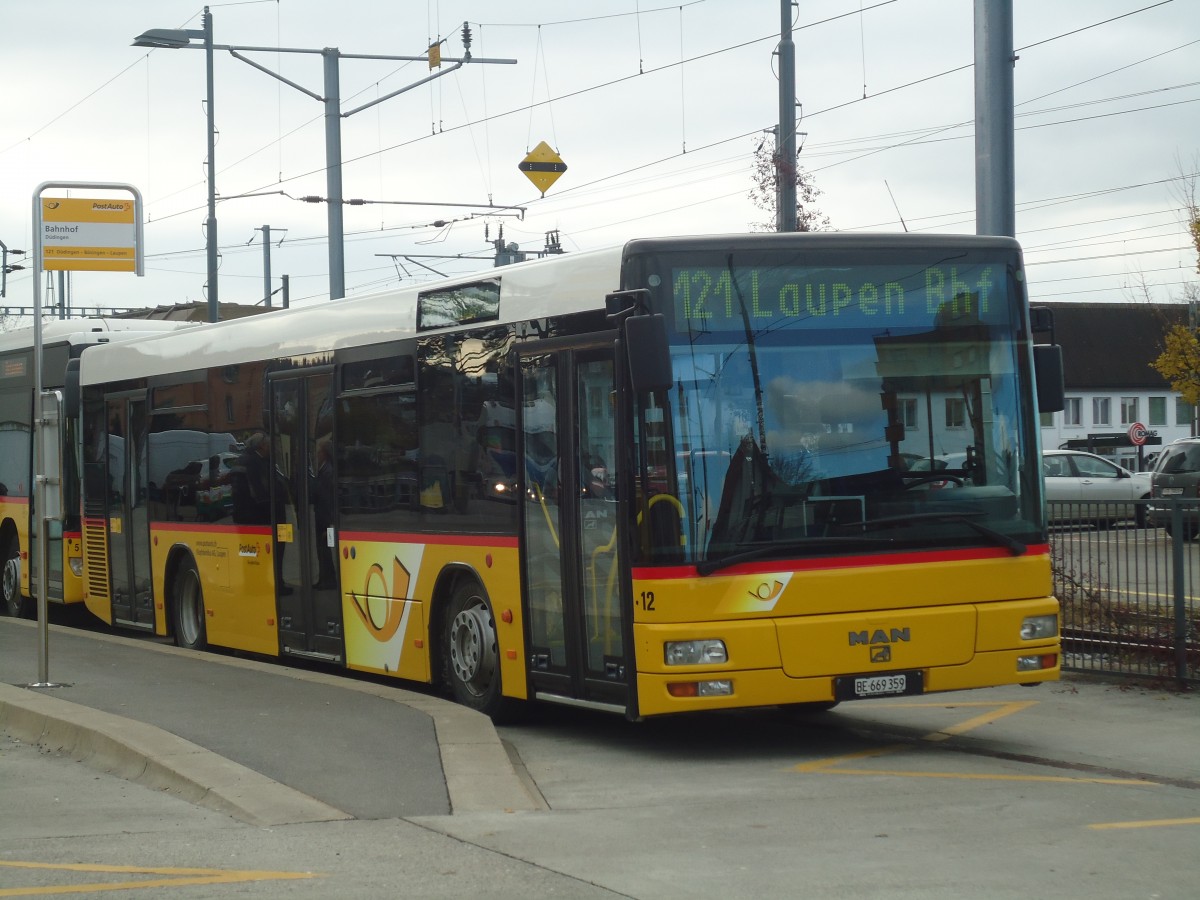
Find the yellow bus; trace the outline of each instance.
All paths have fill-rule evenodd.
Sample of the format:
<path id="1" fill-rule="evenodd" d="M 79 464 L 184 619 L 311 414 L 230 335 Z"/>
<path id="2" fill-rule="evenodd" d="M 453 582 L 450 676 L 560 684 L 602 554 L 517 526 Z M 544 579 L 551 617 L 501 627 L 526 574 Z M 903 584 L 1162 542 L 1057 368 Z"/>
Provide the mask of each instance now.
<path id="1" fill-rule="evenodd" d="M 0 333 L 0 566 L 0 612 L 7 615 L 29 617 L 35 614 L 37 586 L 37 519 L 32 508 L 34 443 L 33 428 L 35 380 L 34 358 L 35 340 L 32 326 Z M 79 520 L 79 490 L 75 466 L 76 422 L 63 420 L 55 437 L 64 466 L 63 501 L 67 514 L 64 522 L 54 522 L 49 533 L 47 598 L 50 603 L 75 604 L 83 602 L 81 534 Z M 43 327 L 43 389 L 60 390 L 65 384 L 67 367 L 88 347 L 177 329 L 187 323 L 154 320 L 95 318 L 47 321 Z"/>
<path id="2" fill-rule="evenodd" d="M 1011 239 L 954 236 L 794 234 L 635 240 L 615 249 L 557 256 L 482 273 L 91 350 L 81 361 L 86 606 L 106 622 L 170 636 L 183 648 L 216 646 L 443 685 L 461 702 L 498 718 L 533 700 L 612 710 L 634 719 L 670 713 L 774 705 L 819 709 L 846 700 L 1052 680 L 1059 675 L 1059 640 L 1041 480 L 1038 413 L 1062 403 L 1058 348 L 1034 345 L 1020 249 Z"/>

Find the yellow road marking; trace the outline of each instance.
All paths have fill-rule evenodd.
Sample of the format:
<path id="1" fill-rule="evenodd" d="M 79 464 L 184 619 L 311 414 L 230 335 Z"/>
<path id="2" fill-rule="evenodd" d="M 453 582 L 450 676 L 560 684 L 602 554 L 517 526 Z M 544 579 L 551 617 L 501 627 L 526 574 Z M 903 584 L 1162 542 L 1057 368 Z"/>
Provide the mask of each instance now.
<path id="1" fill-rule="evenodd" d="M 1002 704 L 999 708 L 988 714 L 980 715 L 961 723 L 932 733 L 922 738 L 927 741 L 940 741 L 956 735 L 960 735 L 977 728 L 1036 705 L 1039 701 L 1016 701 Z"/>
<path id="2" fill-rule="evenodd" d="M 981 726 L 1036 705 L 1040 701 L 1019 701 L 1005 702 L 985 701 L 951 702 L 904 702 L 890 703 L 880 709 L 907 708 L 930 708 L 951 709 L 984 707 L 991 708 L 992 712 L 979 715 L 960 723 L 923 736 L 922 740 L 934 742 L 945 740 L 950 737 L 963 734 Z M 870 750 L 799 764 L 792 769 L 799 772 L 826 771 L 847 761 L 876 757 L 906 749 L 907 745 L 896 744 Z M 839 773 L 850 774 L 852 770 L 838 769 Z M 868 774 L 866 770 L 854 774 Z M 879 774 L 905 774 L 880 772 Z"/>
<path id="3" fill-rule="evenodd" d="M 69 885 L 50 885 L 38 887 L 0 888 L 0 897 L 40 896 L 74 894 L 106 891 L 252 882 L 307 879 L 324 877 L 318 873 L 279 872 L 271 871 L 144 867 L 76 864 L 56 864 L 16 861 L 0 861 L 0 867 L 20 869 L 98 874 L 125 874 L 167 876 L 154 879 L 114 882 L 104 882 Z"/>
<path id="4" fill-rule="evenodd" d="M 1200 817 L 1192 818 L 1169 819 L 1091 824 L 1088 828 L 1095 830 L 1130 829 L 1158 827 L 1168 827 L 1182 825 L 1200 825 Z"/>
<path id="5" fill-rule="evenodd" d="M 799 764 L 793 767 L 793 771 L 801 772 L 814 771 L 823 771 L 844 761 L 872 758 L 888 754 L 903 749 L 905 745 L 892 745 L 870 750 L 868 750 L 836 757 Z"/>
<path id="6" fill-rule="evenodd" d="M 1130 786 L 1156 786 L 1155 782 L 1137 779 L 999 774 L 977 774 L 942 772 L 923 772 L 877 769 L 848 769 L 843 763 L 880 757 L 909 748 L 908 744 L 894 744 L 873 749 L 799 764 L 793 767 L 793 771 L 858 776 L 881 776 L 991 781 L 1010 781 L 1044 783 L 1095 784 Z M 951 702 L 902 702 L 890 703 L 880 708 L 934 708 L 949 709 L 991 707 L 991 711 L 978 715 L 959 723 L 922 736 L 921 741 L 938 742 L 970 731 L 1036 705 L 1040 701 L 1015 701 L 1009 702 L 981 701 Z"/>
<path id="7" fill-rule="evenodd" d="M 1004 774 L 982 774 L 939 772 L 921 772 L 894 770 L 862 769 L 830 768 L 825 771 L 829 774 L 856 775 L 884 775 L 902 777 L 927 778 L 937 778 L 965 780 L 1008 781 L 1082 784 L 1080 783 L 1137 786 L 1155 786 L 1154 782 L 1136 779 L 1098 778 L 1085 778 L 1062 776 L 1031 776 Z"/>

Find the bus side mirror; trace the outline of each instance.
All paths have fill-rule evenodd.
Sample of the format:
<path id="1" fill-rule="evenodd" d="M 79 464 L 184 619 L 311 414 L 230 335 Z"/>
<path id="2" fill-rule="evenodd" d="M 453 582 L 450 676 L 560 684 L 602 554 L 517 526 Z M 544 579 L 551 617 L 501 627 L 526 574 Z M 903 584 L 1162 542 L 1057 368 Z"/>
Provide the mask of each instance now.
<path id="1" fill-rule="evenodd" d="M 631 384 L 635 392 L 649 392 L 669 389 L 673 383 L 665 320 L 661 314 L 628 316 L 624 322 L 626 351 L 628 356 Z"/>
<path id="2" fill-rule="evenodd" d="M 1060 345 L 1033 345 L 1033 356 L 1036 384 L 1036 390 L 1039 412 L 1055 412 L 1063 410 L 1065 406 L 1064 371 L 1062 354 Z"/>

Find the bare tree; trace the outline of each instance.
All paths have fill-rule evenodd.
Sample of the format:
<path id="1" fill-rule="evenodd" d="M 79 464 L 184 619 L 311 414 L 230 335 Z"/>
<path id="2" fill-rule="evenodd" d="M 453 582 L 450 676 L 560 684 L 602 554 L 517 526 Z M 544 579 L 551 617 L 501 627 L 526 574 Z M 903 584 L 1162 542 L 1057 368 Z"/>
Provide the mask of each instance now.
<path id="1" fill-rule="evenodd" d="M 753 153 L 752 186 L 748 196 L 757 208 L 770 214 L 769 220 L 749 223 L 750 230 L 760 232 L 777 230 L 777 179 L 781 177 L 794 177 L 796 182 L 797 210 L 797 230 L 803 232 L 830 230 L 832 227 L 828 216 L 821 212 L 816 205 L 816 199 L 824 192 L 816 185 L 814 176 L 795 162 L 781 159 L 775 147 L 769 145 L 768 139 L 762 139 Z"/>
<path id="2" fill-rule="evenodd" d="M 1200 284 L 1191 282 L 1184 285 L 1181 298 L 1189 304 L 1189 321 L 1187 325 L 1177 324 L 1168 329 L 1164 336 L 1164 350 L 1151 364 L 1181 396 L 1184 401 L 1194 406 L 1200 405 L 1200 323 L 1196 318 L 1196 309 L 1200 301 Z M 1200 152 L 1193 157 L 1189 172 L 1180 158 L 1175 158 L 1179 174 L 1171 185 L 1171 195 L 1180 205 L 1184 227 L 1196 252 L 1196 272 L 1200 273 L 1200 167 Z"/>

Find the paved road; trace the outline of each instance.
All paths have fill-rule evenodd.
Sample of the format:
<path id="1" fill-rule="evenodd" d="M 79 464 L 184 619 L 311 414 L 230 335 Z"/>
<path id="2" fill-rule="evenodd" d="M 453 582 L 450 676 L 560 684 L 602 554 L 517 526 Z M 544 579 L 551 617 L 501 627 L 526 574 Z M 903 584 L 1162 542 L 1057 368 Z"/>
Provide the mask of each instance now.
<path id="1" fill-rule="evenodd" d="M 159 699 L 125 697 L 120 727 L 165 731 L 149 714 L 181 722 L 173 704 L 183 680 L 213 686 L 203 697 L 297 695 L 285 715 L 263 715 L 263 736 L 280 730 L 294 743 L 296 716 L 315 709 L 334 717 L 346 709 L 405 724 L 363 749 L 331 741 L 306 743 L 308 759 L 295 775 L 287 758 L 246 747 L 248 740 L 228 740 L 254 793 L 275 784 L 287 802 L 257 805 L 226 786 L 222 803 L 190 799 L 176 786 L 155 790 L 92 768 L 112 762 L 114 750 L 92 754 L 86 767 L 15 734 L 14 710 L 43 694 L 12 686 L 36 671 L 25 658 L 33 625 L 0 619 L 0 835 L 0 897 L 63 889 L 75 896 L 141 896 L 188 897 L 526 897 L 1001 898 L 1194 898 L 1194 859 L 1200 828 L 1200 698 L 1077 679 L 1033 690 L 1012 688 L 852 704 L 806 719 L 768 710 L 631 724 L 603 715 L 558 709 L 500 729 L 438 697 L 212 655 L 180 654 L 143 642 L 53 631 L 51 674 L 97 679 L 68 689 L 75 699 L 89 692 L 119 711 L 113 684 L 120 666 L 158 673 L 143 689 Z M 248 728 L 246 721 L 197 709 L 189 733 L 218 781 L 227 775 L 206 752 L 224 730 Z M 349 813 L 364 782 L 413 810 L 376 818 Z M 434 764 L 400 738 L 438 754 L 445 800 L 422 812 Z M 96 709 L 49 697 L 83 725 Z M 244 765 L 257 760 L 285 780 L 282 784 Z M 55 742 L 69 720 L 43 731 Z M 332 762 L 327 768 L 312 764 L 323 748 Z"/>

